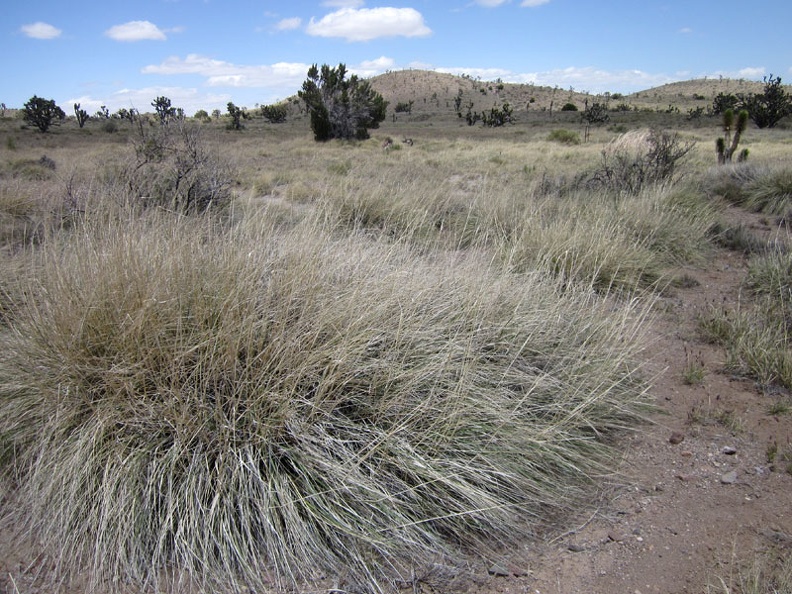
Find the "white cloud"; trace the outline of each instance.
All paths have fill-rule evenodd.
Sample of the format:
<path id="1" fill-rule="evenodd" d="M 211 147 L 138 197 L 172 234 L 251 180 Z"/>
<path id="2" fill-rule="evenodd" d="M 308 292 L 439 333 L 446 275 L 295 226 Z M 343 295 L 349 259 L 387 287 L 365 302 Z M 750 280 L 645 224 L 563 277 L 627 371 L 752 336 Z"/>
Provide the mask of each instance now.
<path id="1" fill-rule="evenodd" d="M 424 22 L 423 17 L 419 12 L 411 8 L 380 7 L 369 9 L 344 8 L 331 13 L 316 21 L 312 18 L 307 28 L 308 34 L 323 37 L 339 37 L 351 41 L 367 41 L 378 38 L 396 36 L 412 37 L 429 35 L 431 31 Z"/>
<path id="2" fill-rule="evenodd" d="M 23 25 L 20 29 L 26 36 L 37 39 L 53 39 L 59 37 L 63 31 L 47 23 L 41 22 L 36 22 L 31 24 Z"/>
<path id="3" fill-rule="evenodd" d="M 280 31 L 285 31 L 297 29 L 299 28 L 302 22 L 302 18 L 297 17 L 281 19 L 276 25 L 276 29 Z"/>
<path id="4" fill-rule="evenodd" d="M 767 70 L 763 67 L 747 67 L 739 70 L 736 78 L 741 78 L 758 79 L 764 77 Z"/>
<path id="5" fill-rule="evenodd" d="M 196 54 L 189 54 L 185 59 L 174 56 L 166 58 L 161 64 L 145 66 L 141 71 L 145 74 L 173 75 L 186 74 L 194 74 L 205 77 L 207 85 L 215 87 L 262 88 L 284 90 L 286 94 L 292 94 L 302 84 L 310 65 L 302 63 L 291 63 L 281 62 L 269 65 L 239 65 Z"/>
<path id="6" fill-rule="evenodd" d="M 522 0 L 521 5 L 523 7 L 535 7 L 540 6 L 546 4 L 550 2 L 550 0 Z"/>
<path id="7" fill-rule="evenodd" d="M 350 68 L 351 71 L 361 77 L 369 77 L 377 75 L 394 68 L 396 62 L 391 58 L 382 56 L 376 59 L 362 62 L 357 66 Z"/>
<path id="8" fill-rule="evenodd" d="M 162 30 L 152 23 L 148 21 L 131 21 L 120 25 L 116 25 L 105 31 L 105 35 L 117 41 L 130 42 L 145 40 L 166 40 L 166 35 Z"/>
<path id="9" fill-rule="evenodd" d="M 519 73 L 504 69 L 493 68 L 489 69 L 454 67 L 452 68 L 434 68 L 435 71 L 459 75 L 465 75 L 487 81 L 499 79 L 511 83 L 534 84 L 541 86 L 558 86 L 564 88 L 572 87 L 581 92 L 586 91 L 591 93 L 618 92 L 630 93 L 680 80 L 685 77 L 674 77 L 663 74 L 651 74 L 639 70 L 609 71 L 588 67 L 571 67 L 546 71 L 526 72 Z"/>
<path id="10" fill-rule="evenodd" d="M 364 0 L 326 0 L 321 4 L 324 6 L 336 8 L 356 8 L 360 7 L 364 5 Z"/>
<path id="11" fill-rule="evenodd" d="M 481 6 L 488 7 L 496 7 L 506 3 L 511 0 L 475 0 L 475 3 Z"/>

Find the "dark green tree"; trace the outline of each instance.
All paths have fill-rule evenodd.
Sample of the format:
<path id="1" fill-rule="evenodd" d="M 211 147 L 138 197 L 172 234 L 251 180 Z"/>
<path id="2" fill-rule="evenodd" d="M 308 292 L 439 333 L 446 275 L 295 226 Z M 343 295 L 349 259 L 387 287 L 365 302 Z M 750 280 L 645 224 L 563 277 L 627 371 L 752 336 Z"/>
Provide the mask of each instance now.
<path id="1" fill-rule="evenodd" d="M 74 111 L 77 122 L 79 127 L 83 128 L 86 122 L 89 118 L 89 114 L 85 110 L 81 109 L 79 103 L 74 103 Z"/>
<path id="2" fill-rule="evenodd" d="M 237 106 L 232 102 L 228 102 L 227 107 L 228 114 L 231 119 L 231 121 L 228 127 L 234 130 L 240 130 L 243 128 L 242 119 L 248 119 L 249 117 L 247 113 L 244 109 Z"/>
<path id="3" fill-rule="evenodd" d="M 740 108 L 747 110 L 750 118 L 759 128 L 772 128 L 785 116 L 792 114 L 792 96 L 784 90 L 780 76 L 775 78 L 771 75 L 763 79 L 765 84 L 763 92 L 758 94 L 753 93 L 742 97 Z"/>
<path id="4" fill-rule="evenodd" d="M 37 127 L 42 133 L 46 133 L 55 120 L 63 120 L 66 116 L 65 112 L 57 106 L 54 100 L 49 100 L 34 96 L 23 105 L 24 115 L 24 121 Z"/>
<path id="5" fill-rule="evenodd" d="M 729 109 L 733 110 L 739 105 L 739 98 L 733 94 L 720 92 L 713 100 L 712 109 L 712 113 L 715 115 L 719 115 L 724 113 Z"/>
<path id="6" fill-rule="evenodd" d="M 326 141 L 334 138 L 341 139 L 365 139 L 369 137 L 368 130 L 379 126 L 386 116 L 387 103 L 380 94 L 373 90 L 368 82 L 353 75 L 347 79 L 347 71 L 344 63 L 335 68 L 324 65 L 319 69 L 314 63 L 308 71 L 307 78 L 298 94 L 305 103 L 310 115 L 311 128 L 317 141 Z"/>
<path id="7" fill-rule="evenodd" d="M 177 115 L 176 109 L 172 107 L 171 100 L 163 95 L 155 99 L 151 104 L 155 109 L 160 121 L 160 125 L 167 125 L 172 118 Z"/>

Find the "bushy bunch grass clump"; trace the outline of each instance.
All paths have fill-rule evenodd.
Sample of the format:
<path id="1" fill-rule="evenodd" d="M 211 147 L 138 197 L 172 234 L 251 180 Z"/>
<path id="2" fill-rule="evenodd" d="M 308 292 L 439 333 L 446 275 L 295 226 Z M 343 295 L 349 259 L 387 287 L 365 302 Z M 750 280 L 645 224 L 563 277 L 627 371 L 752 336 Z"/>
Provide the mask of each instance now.
<path id="1" fill-rule="evenodd" d="M 792 203 L 792 169 L 785 165 L 770 165 L 760 166 L 753 164 L 742 163 L 714 168 L 708 172 L 704 179 L 705 190 L 710 194 L 721 197 L 730 203 L 757 212 L 775 215 L 787 214 Z"/>
<path id="2" fill-rule="evenodd" d="M 792 255 L 786 250 L 772 250 L 765 254 L 754 258 L 751 262 L 746 282 L 746 299 L 739 307 L 712 311 L 702 319 L 701 325 L 706 335 L 715 341 L 726 346 L 729 357 L 728 365 L 732 370 L 754 378 L 764 387 L 779 386 L 792 389 L 792 353 L 789 335 L 792 324 Z"/>
<path id="3" fill-rule="evenodd" d="M 706 206 L 700 196 L 683 189 L 649 187 L 636 196 L 613 196 L 589 191 L 578 193 L 562 199 L 551 197 L 522 212 L 519 230 L 511 234 L 502 245 L 502 253 L 511 268 L 518 271 L 543 266 L 577 282 L 589 282 L 599 290 L 629 291 L 648 288 L 662 289 L 667 281 L 665 274 L 669 266 L 698 261 L 701 256 L 717 211 Z"/>
<path id="4" fill-rule="evenodd" d="M 635 359 L 642 337 L 638 304 L 606 305 L 589 290 L 563 285 L 541 274 L 503 275 L 481 262 L 427 261 L 402 248 L 329 235 L 313 226 L 280 231 L 272 227 L 220 229 L 203 219 L 177 218 L 150 212 L 139 218 L 91 226 L 48 243 L 39 252 L 41 270 L 11 331 L 4 334 L 0 376 L 0 425 L 7 469 L 16 481 L 15 510 L 30 530 L 56 551 L 62 573 L 89 569 L 95 583 L 131 581 L 163 588 L 187 576 L 214 591 L 257 589 L 343 575 L 360 587 L 374 590 L 441 556 L 512 541 L 549 513 L 571 506 L 589 481 L 613 462 L 606 436 L 636 423 L 647 400 Z"/>

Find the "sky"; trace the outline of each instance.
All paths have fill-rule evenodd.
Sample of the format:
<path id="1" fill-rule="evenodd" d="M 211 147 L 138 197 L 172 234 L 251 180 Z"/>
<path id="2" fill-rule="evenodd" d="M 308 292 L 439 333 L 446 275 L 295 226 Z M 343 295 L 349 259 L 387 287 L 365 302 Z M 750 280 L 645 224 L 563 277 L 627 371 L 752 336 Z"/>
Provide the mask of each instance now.
<path id="1" fill-rule="evenodd" d="M 151 101 L 164 95 L 189 115 L 200 109 L 225 111 L 229 101 L 246 108 L 270 104 L 297 93 L 311 64 L 346 65 L 349 71 L 365 78 L 391 70 L 422 69 L 470 76 L 484 80 L 547 85 L 593 93 L 629 93 L 680 80 L 725 77 L 759 80 L 772 75 L 792 82 L 792 0 L 718 0 L 342 0 L 135 0 L 94 3 L 38 0 L 32 4 L 9 2 L 0 11 L 0 50 L 5 58 L 0 83 L 0 101 L 10 108 L 20 107 L 34 95 L 54 100 L 69 114 L 75 102 L 92 115 L 104 104 L 112 113 L 121 108 L 152 112 Z"/>

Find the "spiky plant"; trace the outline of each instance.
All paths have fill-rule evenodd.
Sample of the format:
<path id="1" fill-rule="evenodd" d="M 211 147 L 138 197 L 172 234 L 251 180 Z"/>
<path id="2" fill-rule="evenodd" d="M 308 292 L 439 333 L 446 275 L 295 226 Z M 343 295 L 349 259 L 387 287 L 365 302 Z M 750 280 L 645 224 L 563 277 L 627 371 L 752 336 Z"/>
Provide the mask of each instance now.
<path id="1" fill-rule="evenodd" d="M 735 114 L 733 109 L 726 109 L 723 114 L 722 123 L 722 127 L 724 135 L 716 140 L 716 148 L 719 164 L 731 163 L 742 135 L 746 130 L 749 117 L 748 112 L 744 109 L 739 111 L 735 119 Z M 746 160 L 748 156 L 748 149 L 743 149 L 738 156 L 738 162 L 742 162 Z"/>

